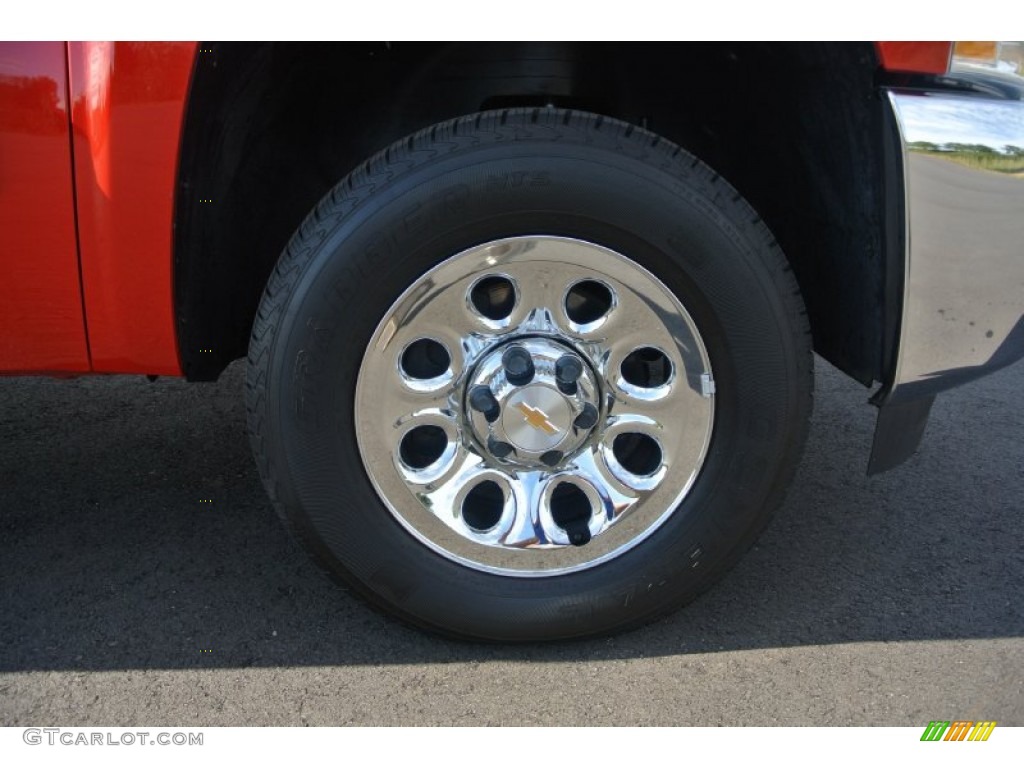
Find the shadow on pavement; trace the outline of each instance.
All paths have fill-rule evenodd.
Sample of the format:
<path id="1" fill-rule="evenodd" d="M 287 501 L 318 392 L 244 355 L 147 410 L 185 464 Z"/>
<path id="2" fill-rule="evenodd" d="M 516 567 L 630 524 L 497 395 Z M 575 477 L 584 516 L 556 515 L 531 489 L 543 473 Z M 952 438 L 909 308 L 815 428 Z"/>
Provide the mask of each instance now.
<path id="1" fill-rule="evenodd" d="M 425 635 L 378 615 L 329 581 L 288 538 L 269 507 L 249 453 L 241 393 L 242 365 L 236 362 L 214 386 L 127 378 L 0 380 L 0 671 L 383 664 L 503 659 L 546 661 L 629 658 L 741 649 L 852 642 L 1024 636 L 1024 547 L 1022 420 L 1018 394 L 1024 384 L 1024 367 L 1016 366 L 938 399 L 922 448 L 907 465 L 877 478 L 864 477 L 875 412 L 864 404 L 868 393 L 818 360 L 816 413 L 807 452 L 788 501 L 758 545 L 721 584 L 684 610 L 651 626 L 617 637 L 547 646 L 512 647 L 460 644 Z"/>

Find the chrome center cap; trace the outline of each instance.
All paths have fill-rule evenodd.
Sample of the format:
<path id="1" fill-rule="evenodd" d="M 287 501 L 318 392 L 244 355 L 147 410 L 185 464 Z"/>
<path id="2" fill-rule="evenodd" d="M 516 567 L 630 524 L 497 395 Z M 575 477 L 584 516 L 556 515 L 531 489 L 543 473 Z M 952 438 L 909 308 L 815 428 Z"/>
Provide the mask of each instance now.
<path id="1" fill-rule="evenodd" d="M 561 443 L 572 425 L 572 409 L 565 395 L 544 384 L 532 384 L 516 391 L 508 398 L 501 414 L 502 426 L 509 442 L 516 448 L 532 452 L 552 450 Z"/>
<path id="2" fill-rule="evenodd" d="M 555 469 L 564 466 L 587 441 L 600 422 L 600 388 L 591 364 L 583 355 L 568 344 L 549 337 L 524 337 L 503 344 L 482 357 L 466 384 L 464 399 L 467 426 L 484 456 L 502 464 L 531 468 Z"/>

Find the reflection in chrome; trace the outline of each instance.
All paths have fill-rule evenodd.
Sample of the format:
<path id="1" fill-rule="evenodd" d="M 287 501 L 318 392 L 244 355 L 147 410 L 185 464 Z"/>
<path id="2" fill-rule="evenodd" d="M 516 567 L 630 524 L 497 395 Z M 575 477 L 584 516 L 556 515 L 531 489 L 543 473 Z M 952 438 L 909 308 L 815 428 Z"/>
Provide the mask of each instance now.
<path id="1" fill-rule="evenodd" d="M 966 84 L 979 93 L 999 98 L 1019 99 L 1024 82 L 1024 42 L 1016 41 L 1004 42 L 959 42 L 955 44 L 950 69 L 950 76 L 960 85 Z"/>
<path id="2" fill-rule="evenodd" d="M 415 538 L 451 560 L 485 571 L 525 576 L 545 576 L 588 568 L 621 554 L 647 537 L 680 505 L 702 466 L 711 437 L 714 412 L 714 384 L 708 356 L 694 322 L 678 300 L 657 278 L 623 255 L 589 242 L 537 235 L 491 242 L 455 255 L 423 275 L 386 312 L 369 343 L 359 371 L 355 407 L 357 438 L 365 468 L 379 495 L 397 519 Z M 402 353 L 424 338 L 430 340 L 436 363 L 418 379 L 403 370 Z M 423 427 L 437 440 L 419 466 L 403 459 L 403 441 Z M 643 455 L 622 457 L 623 447 L 639 447 Z M 633 355 L 629 370 L 633 383 L 623 379 L 623 363 Z M 639 365 L 653 366 L 649 377 L 633 370 Z"/>
<path id="3" fill-rule="evenodd" d="M 951 93 L 891 92 L 889 96 L 903 141 L 906 220 L 906 257 L 903 311 L 898 356 L 890 400 L 932 395 L 1019 359 L 1024 353 L 1021 329 L 1024 316 L 1024 101 L 1020 100 L 1024 78 L 1007 75 L 1006 81 L 1017 80 L 1016 99 L 992 99 Z"/>

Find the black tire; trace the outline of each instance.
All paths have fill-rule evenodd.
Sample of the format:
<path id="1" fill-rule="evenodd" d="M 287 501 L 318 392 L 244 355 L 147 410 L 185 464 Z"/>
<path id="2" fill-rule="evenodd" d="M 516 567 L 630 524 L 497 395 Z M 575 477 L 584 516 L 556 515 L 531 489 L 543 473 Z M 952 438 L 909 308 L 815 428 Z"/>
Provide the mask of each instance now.
<path id="1" fill-rule="evenodd" d="M 639 625 L 679 607 L 719 578 L 751 545 L 780 503 L 794 474 L 806 436 L 813 382 L 809 328 L 798 288 L 782 252 L 756 213 L 724 179 L 684 150 L 640 128 L 596 115 L 552 109 L 485 112 L 440 124 L 392 145 L 342 180 L 311 213 L 289 243 L 267 285 L 253 328 L 247 374 L 247 411 L 251 441 L 262 479 L 279 514 L 318 562 L 374 604 L 415 625 L 456 637 L 504 641 L 550 640 L 605 633 Z M 682 503 L 651 536 L 614 559 L 580 571 L 540 579 L 484 573 L 443 557 L 410 536 L 381 501 L 359 457 L 352 406 L 360 362 L 383 313 L 411 283 L 440 262 L 465 248 L 501 238 L 538 233 L 584 239 L 627 255 L 659 278 L 684 304 L 702 334 L 715 374 L 714 432 L 701 470 Z"/>

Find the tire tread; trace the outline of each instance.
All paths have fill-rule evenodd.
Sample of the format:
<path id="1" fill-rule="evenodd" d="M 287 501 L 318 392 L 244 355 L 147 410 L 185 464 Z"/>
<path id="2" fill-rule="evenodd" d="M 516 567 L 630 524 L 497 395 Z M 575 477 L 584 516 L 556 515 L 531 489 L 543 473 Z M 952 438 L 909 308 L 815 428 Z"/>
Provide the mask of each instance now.
<path id="1" fill-rule="evenodd" d="M 267 438 L 269 407 L 267 392 L 271 382 L 274 335 L 294 291 L 315 254 L 315 245 L 327 237 L 342 219 L 368 201 L 381 188 L 422 167 L 479 143 L 548 140 L 602 146 L 647 162 L 680 179 L 695 180 L 712 193 L 715 204 L 751 252 L 768 270 L 784 315 L 791 327 L 799 382 L 794 382 L 795 401 L 789 405 L 794 428 L 791 448 L 767 500 L 763 523 L 743 537 L 716 568 L 690 593 L 659 610 L 596 634 L 606 634 L 632 629 L 671 613 L 698 595 L 736 563 L 753 544 L 780 505 L 797 468 L 802 447 L 806 440 L 813 399 L 813 360 L 810 324 L 793 271 L 766 224 L 744 198 L 718 173 L 678 145 L 643 128 L 612 118 L 573 110 L 550 108 L 524 108 L 485 112 L 452 119 L 424 129 L 393 144 L 367 159 L 336 185 L 304 219 L 288 243 L 265 287 L 251 331 L 245 381 L 246 416 L 252 450 L 264 485 L 278 517 L 298 540 L 315 554 L 317 546 L 289 517 Z M 341 583 L 362 595 L 374 608 L 425 629 L 457 639 L 474 639 L 399 612 L 349 574 L 340 574 L 320 562 L 320 567 Z"/>

